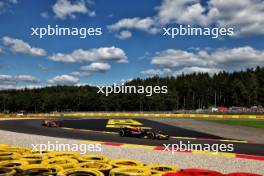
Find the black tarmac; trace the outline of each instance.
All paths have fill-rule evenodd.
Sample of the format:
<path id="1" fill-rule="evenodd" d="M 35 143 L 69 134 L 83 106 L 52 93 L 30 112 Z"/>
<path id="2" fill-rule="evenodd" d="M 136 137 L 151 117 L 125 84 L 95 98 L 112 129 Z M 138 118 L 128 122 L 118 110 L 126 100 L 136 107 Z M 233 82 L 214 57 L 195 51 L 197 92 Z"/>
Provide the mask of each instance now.
<path id="1" fill-rule="evenodd" d="M 233 144 L 235 150 L 231 152 L 233 153 L 246 154 L 264 156 L 264 144 L 258 144 L 242 143 L 232 142 L 214 141 L 209 139 L 222 139 L 221 137 L 208 134 L 186 129 L 179 127 L 172 126 L 152 121 L 148 119 L 134 119 L 139 122 L 144 126 L 150 127 L 156 130 L 161 130 L 166 133 L 173 136 L 182 137 L 200 138 L 200 140 L 181 139 L 159 140 L 152 140 L 139 138 L 127 137 L 121 137 L 117 134 L 110 134 L 98 132 L 88 131 L 70 130 L 66 129 L 58 128 L 45 127 L 41 125 L 42 120 L 38 119 L 28 119 L 26 120 L 8 120 L 0 121 L 0 129 L 9 131 L 39 135 L 57 137 L 73 139 L 84 140 L 90 140 L 107 142 L 122 143 L 156 146 L 164 146 L 164 144 L 178 144 L 182 143 L 187 144 L 208 144 L 212 145 L 219 144 Z M 97 130 L 118 132 L 118 128 L 106 128 L 107 122 L 108 124 L 108 119 L 75 119 L 77 120 L 72 119 L 68 120 L 60 120 L 59 124 L 64 127 L 82 129 Z"/>

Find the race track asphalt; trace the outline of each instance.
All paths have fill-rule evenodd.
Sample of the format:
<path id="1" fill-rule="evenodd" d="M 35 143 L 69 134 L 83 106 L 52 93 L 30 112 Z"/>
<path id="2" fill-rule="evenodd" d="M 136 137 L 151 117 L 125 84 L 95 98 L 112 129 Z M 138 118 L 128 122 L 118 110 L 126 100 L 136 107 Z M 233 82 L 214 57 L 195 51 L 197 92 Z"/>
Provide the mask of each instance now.
<path id="1" fill-rule="evenodd" d="M 218 144 L 234 144 L 234 151 L 231 153 L 237 153 L 264 156 L 264 144 L 239 143 L 233 142 L 227 142 L 207 140 L 172 139 L 168 140 L 151 140 L 138 138 L 126 137 L 121 137 L 116 134 L 109 134 L 97 132 L 90 131 L 86 131 L 70 130 L 58 128 L 43 127 L 41 124 L 42 120 L 38 119 L 32 119 L 28 120 L 6 120 L 0 121 L 0 129 L 9 131 L 39 135 L 57 137 L 74 139 L 83 140 L 89 140 L 109 142 L 124 143 L 144 145 L 157 146 L 162 146 L 165 144 L 178 144 L 181 142 L 185 144 L 211 144 L 209 145 Z M 207 138 L 221 139 L 221 137 L 215 136 L 208 134 L 198 132 L 168 125 L 161 124 L 153 121 L 144 119 L 138 120 L 144 124 L 144 125 L 152 127 L 154 129 L 161 129 L 167 133 L 171 135 L 184 137 Z M 73 128 L 97 130 L 105 130 L 105 124 L 107 120 L 101 119 L 91 119 L 95 121 L 77 120 L 67 120 L 60 122 L 62 126 L 72 127 Z M 118 129 L 112 129 L 109 131 L 114 131 Z"/>

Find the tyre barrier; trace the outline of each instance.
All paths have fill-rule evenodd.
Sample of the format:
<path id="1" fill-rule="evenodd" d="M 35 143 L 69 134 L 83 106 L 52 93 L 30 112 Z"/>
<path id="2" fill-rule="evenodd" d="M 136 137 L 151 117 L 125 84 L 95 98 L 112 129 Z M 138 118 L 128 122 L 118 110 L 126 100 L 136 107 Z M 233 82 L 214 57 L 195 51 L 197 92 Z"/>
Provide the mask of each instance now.
<path id="1" fill-rule="evenodd" d="M 81 154 L 77 152 L 58 152 L 54 151 L 56 152 L 51 152 L 46 154 L 50 157 L 48 158 L 63 157 L 76 158 L 80 157 Z"/>
<path id="2" fill-rule="evenodd" d="M 89 155 L 83 154 L 85 155 L 82 155 L 76 159 L 80 162 L 84 162 L 95 161 L 99 162 L 108 163 L 110 159 L 107 157 L 103 155 Z"/>
<path id="3" fill-rule="evenodd" d="M 84 162 L 76 165 L 75 167 L 80 168 L 85 168 L 94 169 L 100 171 L 106 175 L 108 175 L 111 169 L 113 168 L 112 165 L 106 163 L 94 161 L 89 161 L 91 162 Z"/>
<path id="4" fill-rule="evenodd" d="M 64 169 L 63 168 L 56 165 L 50 166 L 52 165 L 36 164 L 31 164 L 21 167 L 21 172 L 17 175 L 28 176 L 34 175 L 43 176 L 57 176 L 58 172 L 59 172 Z"/>
<path id="5" fill-rule="evenodd" d="M 173 166 L 150 164 L 145 164 L 137 160 L 123 159 L 111 159 L 103 155 L 98 155 L 82 154 L 75 152 L 40 151 L 33 151 L 28 148 L 0 144 L 0 176 L 34 176 L 32 175 L 41 176 L 78 176 L 82 175 L 97 176 L 224 176 L 262 176 L 258 174 L 248 173 L 238 173 L 222 174 L 215 171 L 203 169 L 181 169 L 177 166 Z"/>
<path id="6" fill-rule="evenodd" d="M 25 161 L 15 160 L 6 160 L 8 161 L 4 161 L 0 162 L 0 168 L 5 168 L 18 170 L 22 167 L 27 166 L 29 163 Z"/>
<path id="7" fill-rule="evenodd" d="M 143 167 L 127 166 L 129 167 L 121 167 L 115 168 L 111 170 L 109 175 L 112 176 L 151 176 L 151 172 L 150 170 Z"/>
<path id="8" fill-rule="evenodd" d="M 149 169 L 152 173 L 153 174 L 160 174 L 168 172 L 173 172 L 171 171 L 178 172 L 181 170 L 177 167 L 175 166 L 159 165 L 156 165 L 152 164 L 152 165 L 145 166 L 145 168 Z"/>
<path id="9" fill-rule="evenodd" d="M 15 152 L 11 152 L 8 151 L 4 152 L 0 152 L 0 162 L 3 161 L 9 160 L 13 160 L 20 159 L 21 155 Z"/>
<path id="10" fill-rule="evenodd" d="M 13 169 L 4 168 L 0 168 L 0 176 L 14 176 L 16 173 L 17 172 Z"/>
<path id="11" fill-rule="evenodd" d="M 62 167 L 64 169 L 74 168 L 77 163 L 78 165 L 78 161 L 74 159 L 66 157 L 55 157 L 57 158 L 46 159 L 48 160 L 43 160 L 42 163 L 44 165 L 56 165 Z"/>
<path id="12" fill-rule="evenodd" d="M 47 155 L 37 154 L 29 154 L 25 153 L 27 154 L 22 155 L 20 159 L 21 161 L 25 161 L 29 163 L 30 164 L 40 164 L 43 160 L 47 160 L 48 158 L 48 156 Z"/>
<path id="13" fill-rule="evenodd" d="M 86 169 L 83 168 L 79 169 L 69 169 L 62 171 L 57 174 L 59 176 L 80 176 L 78 175 L 83 176 L 103 176 L 105 175 L 101 172 L 97 170 L 90 169 Z"/>
<path id="14" fill-rule="evenodd" d="M 114 167 L 126 167 L 130 166 L 141 167 L 145 166 L 143 165 L 145 164 L 139 161 L 134 160 L 122 159 L 118 159 L 110 161 L 110 164 Z"/>

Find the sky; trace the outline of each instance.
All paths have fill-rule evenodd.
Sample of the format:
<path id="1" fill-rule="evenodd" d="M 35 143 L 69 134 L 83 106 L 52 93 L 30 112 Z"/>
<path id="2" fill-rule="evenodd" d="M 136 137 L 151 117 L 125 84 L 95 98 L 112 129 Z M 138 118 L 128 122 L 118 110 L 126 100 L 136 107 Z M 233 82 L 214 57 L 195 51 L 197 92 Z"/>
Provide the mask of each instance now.
<path id="1" fill-rule="evenodd" d="M 230 72 L 264 65 L 264 0 L 230 0 L 226 1 L 212 0 L 135 0 L 131 1 L 115 0 L 0 0 L 0 89 L 31 88 L 58 85 L 104 85 L 123 82 L 139 77 L 144 78 L 155 76 L 174 76 L 196 72 L 207 72 L 211 75 L 224 70 Z M 233 28 L 234 34 L 230 36 L 220 36 L 216 39 L 209 36 L 197 36 L 189 35 L 172 37 L 164 35 L 164 28 L 175 28 L 181 25 L 202 28 Z M 47 29 L 48 25 L 52 27 L 71 28 L 88 28 L 100 28 L 101 35 L 87 35 L 84 39 L 79 35 L 46 35 L 41 38 L 37 35 L 32 35 L 33 29 L 42 28 Z"/>

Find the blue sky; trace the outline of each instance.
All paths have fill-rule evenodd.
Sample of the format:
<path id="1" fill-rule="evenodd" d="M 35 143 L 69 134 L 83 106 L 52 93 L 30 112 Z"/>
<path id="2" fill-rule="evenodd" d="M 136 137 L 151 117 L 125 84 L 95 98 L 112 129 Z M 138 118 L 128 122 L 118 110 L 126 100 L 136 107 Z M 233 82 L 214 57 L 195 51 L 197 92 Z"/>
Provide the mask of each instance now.
<path id="1" fill-rule="evenodd" d="M 107 84 L 118 83 L 122 80 L 127 80 L 138 77 L 147 77 L 155 75 L 165 76 L 169 75 L 176 76 L 181 73 L 202 72 L 216 73 L 223 70 L 230 71 L 237 70 L 264 65 L 264 18 L 264 0 L 233 0 L 222 2 L 215 0 L 202 1 L 198 0 L 166 0 L 162 1 L 154 0 L 138 0 L 134 1 L 112 0 L 105 1 L 101 0 L 44 0 L 40 1 L 30 0 L 1 0 L 0 5 L 0 89 L 27 87 L 33 87 L 62 84 Z M 162 27 L 176 27 L 180 25 L 190 25 L 194 27 L 212 27 L 234 28 L 234 36 L 222 37 L 214 39 L 209 36 L 177 36 L 173 39 L 163 36 Z M 90 36 L 81 40 L 78 36 L 45 36 L 41 39 L 31 35 L 31 28 L 42 27 L 47 27 L 47 25 L 74 28 L 102 28 L 102 36 Z M 85 54 L 80 56 L 80 52 Z"/>

